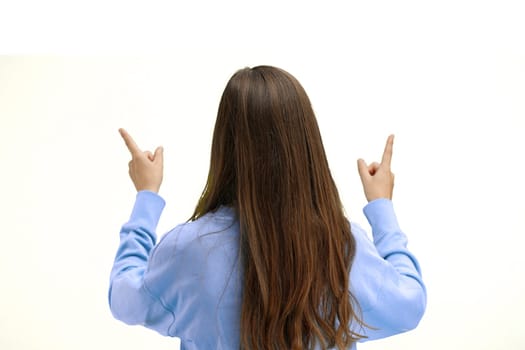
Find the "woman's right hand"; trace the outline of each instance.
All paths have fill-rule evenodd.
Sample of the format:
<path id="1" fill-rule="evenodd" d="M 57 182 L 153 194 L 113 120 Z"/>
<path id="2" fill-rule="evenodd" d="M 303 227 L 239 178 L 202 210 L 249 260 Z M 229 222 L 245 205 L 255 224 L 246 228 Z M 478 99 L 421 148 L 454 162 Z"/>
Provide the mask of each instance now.
<path id="1" fill-rule="evenodd" d="M 137 145 L 131 136 L 123 129 L 119 129 L 119 132 L 123 139 L 133 159 L 129 163 L 129 175 L 137 191 L 141 191 L 146 190 L 158 193 L 163 179 L 163 148 L 158 146 L 154 153 L 148 151 L 142 151 Z"/>
<path id="2" fill-rule="evenodd" d="M 391 162 L 393 146 L 394 135 L 390 135 L 387 140 L 381 163 L 374 162 L 369 165 L 362 159 L 358 159 L 358 170 L 362 182 L 365 195 L 368 201 L 369 202 L 379 198 L 386 198 L 391 200 L 392 198 L 394 182 L 394 175 L 391 171 Z"/>

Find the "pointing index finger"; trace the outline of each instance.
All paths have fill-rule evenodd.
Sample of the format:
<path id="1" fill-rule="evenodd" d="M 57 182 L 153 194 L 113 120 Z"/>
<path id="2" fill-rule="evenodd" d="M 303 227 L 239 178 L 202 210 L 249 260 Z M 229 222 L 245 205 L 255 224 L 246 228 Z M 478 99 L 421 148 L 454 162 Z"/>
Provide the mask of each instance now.
<path id="1" fill-rule="evenodd" d="M 136 153 L 137 154 L 142 152 L 133 139 L 126 130 L 121 128 L 120 130 L 119 128 L 119 132 L 123 139 L 128 149 L 132 155 L 133 157 Z"/>
<path id="2" fill-rule="evenodd" d="M 390 168 L 393 150 L 393 145 L 394 135 L 389 135 L 388 139 L 387 140 L 382 158 L 381 164 L 383 164 L 389 168 Z"/>

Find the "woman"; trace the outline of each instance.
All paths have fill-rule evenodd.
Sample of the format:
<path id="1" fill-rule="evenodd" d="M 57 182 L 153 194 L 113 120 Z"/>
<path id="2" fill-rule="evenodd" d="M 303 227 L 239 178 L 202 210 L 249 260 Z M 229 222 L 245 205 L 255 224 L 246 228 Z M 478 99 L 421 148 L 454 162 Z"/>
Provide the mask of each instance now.
<path id="1" fill-rule="evenodd" d="M 393 175 L 390 170 L 393 136 L 388 138 L 381 163 L 368 164 L 358 159 L 358 168 L 368 203 L 363 210 L 372 228 L 373 242 L 369 240 L 363 229 L 347 220 L 329 169 L 320 134 L 309 99 L 298 81 L 288 73 L 275 67 L 260 66 L 239 70 L 228 82 L 221 99 L 212 142 L 210 169 L 206 186 L 190 220 L 168 232 L 157 245 L 155 229 L 165 203 L 158 194 L 163 172 L 163 150 L 159 147 L 154 153 L 141 151 L 127 132 L 121 129 L 120 133 L 132 155 L 129 167 L 130 176 L 138 192 L 130 220 L 122 227 L 120 244 L 111 274 L 109 301 L 113 316 L 129 324 L 141 324 L 165 335 L 180 337 L 182 349 L 354 349 L 357 341 L 381 338 L 415 328 L 423 315 L 426 304 L 426 293 L 416 258 L 406 249 L 407 239 L 398 226 L 392 205 Z"/>

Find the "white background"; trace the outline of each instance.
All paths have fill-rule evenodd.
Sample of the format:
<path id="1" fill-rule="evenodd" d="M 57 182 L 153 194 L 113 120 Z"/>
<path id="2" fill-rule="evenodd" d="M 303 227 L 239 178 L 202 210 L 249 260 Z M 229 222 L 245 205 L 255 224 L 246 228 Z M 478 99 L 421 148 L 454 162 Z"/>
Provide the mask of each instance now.
<path id="1" fill-rule="evenodd" d="M 410 247 L 420 260 L 428 290 L 428 309 L 418 329 L 406 334 L 358 346 L 362 349 L 525 349 L 524 215 L 525 87 L 525 11 L 519 1 L 454 1 L 441 1 L 291 2 L 194 2 L 190 5 L 171 5 L 167 2 L 90 2 L 90 6 L 69 2 L 0 2 L 0 68 L 0 214 L 2 251 L 0 255 L 0 349 L 177 349 L 179 342 L 139 327 L 126 326 L 112 318 L 107 303 L 108 280 L 121 224 L 125 222 L 133 205 L 134 190 L 126 172 L 129 156 L 116 130 L 125 126 L 143 148 L 165 147 L 165 179 L 161 192 L 168 203 L 158 229 L 161 234 L 190 216 L 206 180 L 212 130 L 220 95 L 229 77 L 239 68 L 261 64 L 277 65 L 295 75 L 308 92 L 316 112 L 332 170 L 350 219 L 367 224 L 361 212 L 365 200 L 356 170 L 356 159 L 379 160 L 388 133 L 396 134 L 393 169 L 396 174 L 394 201 L 400 223 L 410 240 Z"/>

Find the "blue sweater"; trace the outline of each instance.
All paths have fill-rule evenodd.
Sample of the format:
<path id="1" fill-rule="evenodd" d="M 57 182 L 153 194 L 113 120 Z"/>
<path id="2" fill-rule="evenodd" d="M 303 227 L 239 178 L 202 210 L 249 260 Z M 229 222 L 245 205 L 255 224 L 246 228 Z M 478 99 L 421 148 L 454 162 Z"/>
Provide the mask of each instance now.
<path id="1" fill-rule="evenodd" d="M 164 335 L 181 338 L 181 350 L 198 349 L 239 349 L 239 321 L 242 286 L 238 263 L 238 249 L 239 227 L 233 208 L 220 207 L 216 212 L 207 214 L 195 221 L 182 224 L 165 234 L 157 245 L 156 227 L 165 204 L 164 200 L 154 192 L 142 191 L 138 192 L 130 220 L 121 228 L 120 243 L 110 277 L 109 304 L 114 317 L 128 324 L 139 324 L 152 329 Z M 363 340 L 378 339 L 410 330 L 416 327 L 423 315 L 426 305 L 426 292 L 417 260 L 407 248 L 407 239 L 400 229 L 390 200 L 379 199 L 366 204 L 364 212 L 372 228 L 373 243 L 362 228 L 352 222 L 351 230 L 356 240 L 356 254 L 350 275 L 351 289 L 360 305 L 364 322 L 377 329 L 354 329 L 369 338 Z"/>

